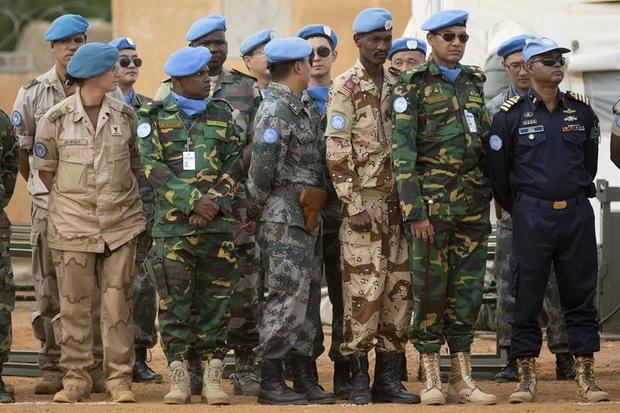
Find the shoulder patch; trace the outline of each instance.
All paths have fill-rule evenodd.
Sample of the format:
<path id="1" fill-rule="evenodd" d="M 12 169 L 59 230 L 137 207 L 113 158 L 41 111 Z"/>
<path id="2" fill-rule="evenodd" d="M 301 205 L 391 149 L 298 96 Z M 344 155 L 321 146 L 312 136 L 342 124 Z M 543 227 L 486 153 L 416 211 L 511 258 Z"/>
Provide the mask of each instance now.
<path id="1" fill-rule="evenodd" d="M 40 83 L 40 81 L 39 80 L 35 78 L 23 86 L 25 90 L 27 90 L 36 85 Z"/>
<path id="2" fill-rule="evenodd" d="M 268 144 L 272 144 L 276 142 L 278 138 L 278 132 L 273 128 L 269 128 L 264 131 L 263 136 L 263 141 Z"/>
<path id="3" fill-rule="evenodd" d="M 331 127 L 336 130 L 342 130 L 346 128 L 347 122 L 345 116 L 339 113 L 334 113 L 331 117 L 329 122 Z"/>
<path id="4" fill-rule="evenodd" d="M 521 96 L 515 96 L 507 100 L 501 105 L 500 110 L 504 112 L 508 112 L 515 104 L 521 100 Z"/>
<path id="5" fill-rule="evenodd" d="M 577 101 L 583 103 L 588 106 L 590 105 L 589 100 L 586 96 L 570 91 L 566 91 L 566 96 L 570 98 L 572 100 Z"/>
<path id="6" fill-rule="evenodd" d="M 226 100 L 221 98 L 213 98 L 209 100 L 211 102 L 225 106 L 230 112 L 233 112 L 234 110 L 233 106 Z"/>
<path id="7" fill-rule="evenodd" d="M 254 77 L 250 75 L 239 71 L 235 69 L 231 69 L 230 72 L 231 73 L 234 75 L 245 78 L 250 79 L 254 81 L 256 81 L 258 80 Z"/>

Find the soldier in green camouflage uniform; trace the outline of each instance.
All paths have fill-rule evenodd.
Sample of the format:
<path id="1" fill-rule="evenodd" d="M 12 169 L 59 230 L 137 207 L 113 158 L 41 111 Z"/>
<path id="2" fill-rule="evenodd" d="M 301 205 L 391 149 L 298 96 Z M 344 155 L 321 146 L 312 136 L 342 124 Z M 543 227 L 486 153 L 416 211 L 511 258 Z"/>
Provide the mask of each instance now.
<path id="1" fill-rule="evenodd" d="M 258 390 L 258 379 L 254 373 L 255 356 L 253 349 L 258 343 L 257 319 L 258 313 L 259 267 L 254 237 L 241 227 L 247 223 L 245 207 L 245 184 L 246 174 L 244 173 L 233 207 L 237 221 L 231 228 L 235 241 L 236 253 L 240 269 L 240 280 L 231 299 L 231 315 L 229 323 L 227 342 L 235 352 L 235 373 L 232 377 L 234 394 L 256 395 Z M 223 67 L 228 54 L 228 45 L 226 39 L 226 21 L 224 17 L 216 15 L 210 15 L 195 22 L 190 28 L 186 36 L 190 47 L 207 47 L 214 56 L 208 65 L 211 83 L 210 97 L 226 99 L 233 108 L 233 115 L 239 131 L 241 142 L 244 148 L 244 170 L 247 171 L 253 135 L 253 123 L 256 112 L 261 100 L 261 94 L 256 79 L 234 69 L 230 71 Z M 190 372 L 192 376 L 192 394 L 199 394 L 201 386 L 200 381 L 199 363 L 192 362 L 197 358 L 194 352 L 190 352 Z M 162 100 L 170 93 L 171 79 L 162 82 L 155 96 L 155 100 Z"/>
<path id="2" fill-rule="evenodd" d="M 138 135 L 146 175 L 156 192 L 156 213 L 152 234 L 154 241 L 150 256 L 151 271 L 156 278 L 160 295 L 159 318 L 163 346 L 171 371 L 171 390 L 165 398 L 165 402 L 175 404 L 188 402 L 190 395 L 188 372 L 185 363 L 191 342 L 200 354 L 204 370 L 202 398 L 210 404 L 228 404 L 229 400 L 221 385 L 222 361 L 227 351 L 226 332 L 229 315 L 229 301 L 239 277 L 231 226 L 234 222 L 232 205 L 242 172 L 242 148 L 229 103 L 220 99 L 205 100 L 209 91 L 208 70 L 207 64 L 212 55 L 207 49 L 186 47 L 174 53 L 163 68 L 173 79 L 173 91 L 164 101 L 145 105 L 141 108 Z M 192 308 L 199 313 L 192 318 Z"/>
<path id="3" fill-rule="evenodd" d="M 11 325 L 12 327 L 11 316 L 15 303 L 15 289 L 10 259 L 9 248 L 11 231 L 9 219 L 4 211 L 14 191 L 18 164 L 15 139 L 12 126 L 7 115 L 0 109 L 0 403 L 14 403 L 14 397 L 5 388 L 2 378 L 2 364 L 8 360 L 12 340 Z"/>
<path id="4" fill-rule="evenodd" d="M 471 377 L 470 350 L 474 335 L 473 328 L 481 304 L 488 235 L 490 231 L 489 212 L 491 189 L 487 178 L 483 175 L 484 145 L 490 126 L 490 120 L 484 104 L 483 93 L 484 75 L 478 67 L 460 65 L 467 38 L 465 27 L 467 11 L 447 10 L 434 15 L 421 27 L 431 32 L 426 36 L 433 50 L 429 61 L 403 73 L 394 89 L 393 101 L 393 160 L 403 222 L 410 231 L 408 236 L 414 300 L 414 314 L 409 337 L 421 355 L 427 383 L 421 394 L 422 404 L 442 404 L 446 402 L 439 377 L 439 352 L 443 343 L 447 341 L 452 361 L 448 400 L 491 405 L 496 402 L 495 396 L 482 392 Z"/>

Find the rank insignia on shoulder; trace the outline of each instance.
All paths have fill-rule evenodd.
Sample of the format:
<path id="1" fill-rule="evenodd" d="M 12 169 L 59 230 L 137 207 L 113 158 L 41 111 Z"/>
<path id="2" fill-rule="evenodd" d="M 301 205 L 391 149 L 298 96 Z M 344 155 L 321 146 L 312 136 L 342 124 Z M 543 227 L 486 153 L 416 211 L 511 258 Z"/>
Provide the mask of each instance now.
<path id="1" fill-rule="evenodd" d="M 278 138 L 278 133 L 275 129 L 271 128 L 269 128 L 264 131 L 263 136 L 262 136 L 264 141 L 269 144 L 272 144 L 276 142 Z"/>
<path id="2" fill-rule="evenodd" d="M 507 112 L 522 98 L 519 96 L 515 96 L 505 101 L 500 108 L 501 111 Z"/>
<path id="3" fill-rule="evenodd" d="M 589 99 L 583 95 L 570 91 L 566 92 L 566 94 L 573 100 L 578 101 L 587 105 L 589 105 Z"/>

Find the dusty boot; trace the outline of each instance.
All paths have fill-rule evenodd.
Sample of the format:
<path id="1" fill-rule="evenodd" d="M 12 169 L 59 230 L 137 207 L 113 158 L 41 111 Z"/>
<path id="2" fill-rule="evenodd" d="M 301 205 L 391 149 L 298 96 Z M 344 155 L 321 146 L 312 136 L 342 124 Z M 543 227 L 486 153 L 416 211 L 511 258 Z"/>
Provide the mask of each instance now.
<path id="1" fill-rule="evenodd" d="M 496 404 L 497 400 L 496 396 L 482 391 L 472 377 L 471 372 L 471 357 L 469 352 L 458 352 L 451 355 L 451 369 L 448 390 L 448 402 L 455 403 L 471 403 L 481 405 L 489 405 Z"/>
<path id="2" fill-rule="evenodd" d="M 187 366 L 189 375 L 191 395 L 201 395 L 203 386 L 203 380 L 202 355 L 197 354 L 197 350 L 192 346 L 187 353 Z"/>
<path id="3" fill-rule="evenodd" d="M 333 385 L 335 397 L 338 399 L 349 399 L 352 387 L 351 382 L 350 365 L 349 361 L 338 361 L 334 363 Z"/>
<path id="4" fill-rule="evenodd" d="M 207 361 L 203 361 L 203 386 L 201 394 L 201 401 L 210 405 L 229 405 L 230 403 L 229 396 L 224 391 L 222 383 L 222 376 L 224 368 L 223 362 L 221 359 L 213 358 Z"/>
<path id="5" fill-rule="evenodd" d="M 36 384 L 34 388 L 34 394 L 54 394 L 58 392 L 63 389 L 62 381 L 63 373 L 59 371 L 44 370 L 43 375 Z"/>
<path id="6" fill-rule="evenodd" d="M 514 382 L 518 381 L 517 372 L 517 368 L 515 359 L 509 356 L 509 358 L 506 364 L 495 376 L 495 380 L 497 383 Z"/>
<path id="7" fill-rule="evenodd" d="M 376 352 L 376 361 L 374 379 L 371 391 L 373 403 L 395 403 L 412 404 L 420 402 L 420 398 L 416 395 L 408 392 L 400 381 L 402 372 L 402 360 L 401 353 L 397 352 Z"/>
<path id="8" fill-rule="evenodd" d="M 229 377 L 233 383 L 233 394 L 247 396 L 257 396 L 258 394 L 260 381 L 255 372 L 255 359 L 253 351 L 239 351 L 235 350 L 235 372 Z"/>
<path id="9" fill-rule="evenodd" d="M 189 375 L 186 364 L 180 361 L 173 361 L 169 367 L 169 373 L 171 389 L 164 397 L 164 403 L 169 404 L 185 404 L 189 403 L 191 399 L 190 390 Z"/>
<path id="10" fill-rule="evenodd" d="M 515 391 L 510 395 L 509 400 L 510 403 L 518 403 L 531 402 L 536 399 L 537 369 L 536 364 L 536 359 L 533 357 L 524 357 L 522 358 L 517 358 L 516 360 L 519 382 Z"/>
<path id="11" fill-rule="evenodd" d="M 294 382 L 293 391 L 297 393 L 305 395 L 309 404 L 335 404 L 335 398 L 333 394 L 325 392 L 325 390 L 319 385 L 317 375 L 315 377 L 313 361 L 311 357 L 303 356 L 290 356 L 290 361 L 294 377 Z"/>
<path id="12" fill-rule="evenodd" d="M 595 383 L 593 371 L 594 360 L 592 355 L 582 355 L 575 358 L 575 367 L 574 367 L 576 375 L 575 380 L 577 383 L 578 388 L 577 395 L 589 402 L 609 401 L 610 399 L 608 393 L 604 391 Z"/>
<path id="13" fill-rule="evenodd" d="M 113 401 L 119 403 L 136 403 L 135 395 L 126 383 L 122 383 L 115 386 L 110 389 L 109 393 Z"/>
<path id="14" fill-rule="evenodd" d="M 372 397 L 369 386 L 370 380 L 368 372 L 369 367 L 368 364 L 368 359 L 366 354 L 359 354 L 350 356 L 350 361 L 351 379 L 352 387 L 349 400 L 352 404 L 362 405 L 371 403 Z"/>
<path id="15" fill-rule="evenodd" d="M 90 398 L 90 395 L 86 389 L 82 386 L 75 384 L 64 384 L 64 388 L 55 394 L 53 401 L 59 403 L 76 403 L 86 399 Z"/>
<path id="16" fill-rule="evenodd" d="M 94 393 L 106 393 L 107 390 L 105 382 L 106 382 L 101 365 L 99 368 L 94 369 L 90 371 L 92 382 L 93 382 L 91 392 Z"/>
<path id="17" fill-rule="evenodd" d="M 283 377 L 283 365 L 282 360 L 276 359 L 267 359 L 263 358 L 261 361 L 261 379 L 259 392 L 257 400 L 259 404 L 278 405 L 298 405 L 307 404 L 306 395 L 293 392 L 286 384 Z"/>
<path id="18" fill-rule="evenodd" d="M 146 360 L 147 350 L 145 347 L 135 347 L 135 362 L 132 374 L 134 383 L 162 383 L 163 379 L 161 375 L 152 370 L 148 365 Z"/>
<path id="19" fill-rule="evenodd" d="M 441 380 L 439 362 L 439 353 L 423 353 L 421 356 L 421 361 L 423 370 L 422 375 L 425 380 L 425 388 L 420 393 L 421 404 L 426 405 L 442 405 L 446 404 L 446 399 L 441 389 Z"/>
<path id="20" fill-rule="evenodd" d="M 15 400 L 13 394 L 7 390 L 7 389 L 4 382 L 3 383 L 1 372 L 2 374 L 2 368 L 3 366 L 1 362 L 0 364 L 0 403 L 15 403 Z"/>
<path id="21" fill-rule="evenodd" d="M 566 381 L 575 379 L 574 363 L 574 359 L 571 354 L 567 352 L 568 353 L 556 353 L 556 379 L 559 380 L 566 380 Z"/>

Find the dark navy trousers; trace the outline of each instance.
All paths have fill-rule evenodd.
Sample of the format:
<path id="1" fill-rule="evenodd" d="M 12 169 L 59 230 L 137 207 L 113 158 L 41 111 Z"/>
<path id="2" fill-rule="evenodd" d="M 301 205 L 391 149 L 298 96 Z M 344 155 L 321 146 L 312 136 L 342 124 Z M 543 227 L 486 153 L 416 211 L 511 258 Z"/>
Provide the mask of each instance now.
<path id="1" fill-rule="evenodd" d="M 583 195 L 570 199 L 564 209 L 553 209 L 553 202 L 536 199 L 519 193 L 512 207 L 513 229 L 513 255 L 511 259 L 512 282 L 511 289 L 516 298 L 512 319 L 511 357 L 539 357 L 542 341 L 542 333 L 538 322 L 552 262 L 556 272 L 563 316 L 566 320 L 569 349 L 572 354 L 581 355 L 600 351 L 600 342 L 595 301 L 597 278 L 597 252 L 593 210 L 587 198 Z"/>

